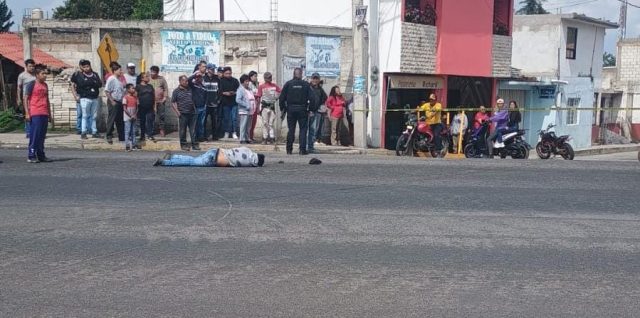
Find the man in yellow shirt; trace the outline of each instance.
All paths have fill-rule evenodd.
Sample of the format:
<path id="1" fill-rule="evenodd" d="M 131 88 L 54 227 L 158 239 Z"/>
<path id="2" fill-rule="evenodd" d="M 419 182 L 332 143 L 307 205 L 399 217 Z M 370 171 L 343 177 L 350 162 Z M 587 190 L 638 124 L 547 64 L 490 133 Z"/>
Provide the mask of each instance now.
<path id="1" fill-rule="evenodd" d="M 434 142 L 436 151 L 440 152 L 442 149 L 441 132 L 443 127 L 442 126 L 441 118 L 442 106 L 437 100 L 437 96 L 434 94 L 430 94 L 429 98 L 429 102 L 423 104 L 419 107 L 419 111 L 425 113 L 426 123 L 429 124 L 434 135 Z"/>

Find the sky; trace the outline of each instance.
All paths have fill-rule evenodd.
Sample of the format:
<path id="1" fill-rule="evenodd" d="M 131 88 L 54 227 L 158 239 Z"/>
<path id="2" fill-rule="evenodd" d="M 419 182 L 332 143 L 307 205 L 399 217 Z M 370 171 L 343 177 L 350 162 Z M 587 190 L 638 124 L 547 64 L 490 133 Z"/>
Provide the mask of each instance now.
<path id="1" fill-rule="evenodd" d="M 321 25 L 333 25 L 350 27 L 350 5 L 351 1 L 347 0 L 279 0 L 279 19 L 283 21 Z M 618 22 L 620 4 L 619 0 L 547 0 L 543 5 L 549 11 L 553 13 L 567 13 L 574 12 L 597 18 L 603 18 L 614 22 Z M 225 13 L 226 20 L 246 20 L 245 14 L 249 16 L 256 16 L 268 20 L 270 15 L 269 0 L 226 0 Z M 52 16 L 52 9 L 62 4 L 65 0 L 6 0 L 9 7 L 14 12 L 14 19 L 18 25 L 24 12 L 27 8 L 42 8 L 46 15 Z M 640 37 L 640 8 L 629 6 L 627 32 L 627 37 Z M 608 30 L 605 42 L 605 51 L 615 53 L 617 30 Z M 640 6 L 640 0 L 628 0 L 632 4 Z M 204 0 L 213 4 L 214 0 Z M 515 0 L 517 4 L 522 0 Z"/>

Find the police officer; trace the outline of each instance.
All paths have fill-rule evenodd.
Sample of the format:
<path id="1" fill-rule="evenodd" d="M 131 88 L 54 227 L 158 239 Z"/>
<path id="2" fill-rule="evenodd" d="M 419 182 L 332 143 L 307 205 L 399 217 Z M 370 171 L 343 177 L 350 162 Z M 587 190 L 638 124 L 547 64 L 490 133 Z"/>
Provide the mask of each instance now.
<path id="1" fill-rule="evenodd" d="M 295 135 L 296 124 L 300 125 L 299 132 L 299 155 L 307 155 L 307 134 L 309 113 L 317 111 L 318 107 L 317 97 L 311 88 L 309 83 L 302 80 L 302 68 L 296 68 L 293 73 L 293 79 L 285 83 L 280 96 L 279 102 L 282 113 L 287 113 L 287 117 L 288 131 L 286 148 L 287 154 L 292 154 L 293 146 Z"/>

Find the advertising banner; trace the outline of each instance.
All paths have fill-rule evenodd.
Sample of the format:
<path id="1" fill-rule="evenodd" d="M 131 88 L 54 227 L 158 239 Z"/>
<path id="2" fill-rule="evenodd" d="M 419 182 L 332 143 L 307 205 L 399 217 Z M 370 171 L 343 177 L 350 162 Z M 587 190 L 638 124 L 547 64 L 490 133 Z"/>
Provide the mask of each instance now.
<path id="1" fill-rule="evenodd" d="M 196 64 L 202 60 L 218 65 L 220 60 L 220 33 L 212 31 L 167 30 L 161 30 L 162 56 L 162 70 L 166 72 L 192 72 Z"/>
<path id="2" fill-rule="evenodd" d="M 306 39 L 306 76 L 309 77 L 314 73 L 319 73 L 320 76 L 332 78 L 339 77 L 340 73 L 340 62 L 341 56 L 340 51 L 341 39 L 338 37 L 329 37 L 307 36 Z"/>

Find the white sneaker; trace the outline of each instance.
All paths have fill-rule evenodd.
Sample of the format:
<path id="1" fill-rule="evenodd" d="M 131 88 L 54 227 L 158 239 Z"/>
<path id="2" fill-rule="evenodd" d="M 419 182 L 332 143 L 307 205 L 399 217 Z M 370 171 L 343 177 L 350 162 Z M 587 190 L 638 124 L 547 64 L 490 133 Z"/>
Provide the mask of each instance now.
<path id="1" fill-rule="evenodd" d="M 233 139 L 235 140 L 239 139 L 236 133 L 233 133 L 232 136 Z"/>
<path id="2" fill-rule="evenodd" d="M 506 145 L 502 142 L 498 143 L 497 141 L 494 145 L 494 148 L 504 148 L 505 146 Z"/>

